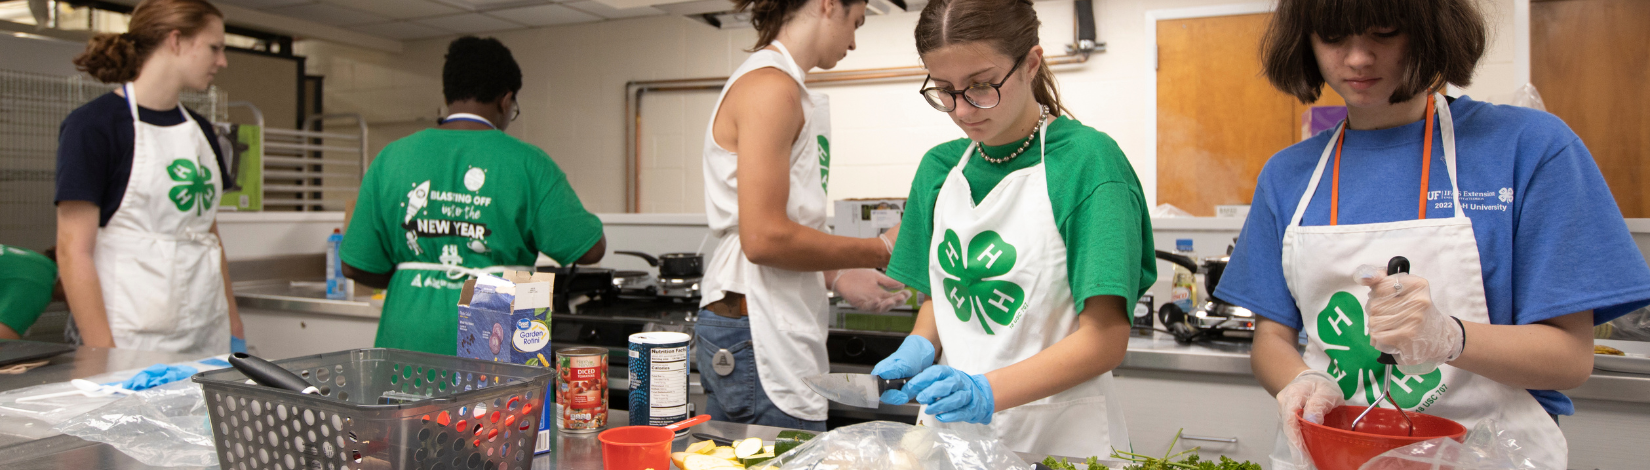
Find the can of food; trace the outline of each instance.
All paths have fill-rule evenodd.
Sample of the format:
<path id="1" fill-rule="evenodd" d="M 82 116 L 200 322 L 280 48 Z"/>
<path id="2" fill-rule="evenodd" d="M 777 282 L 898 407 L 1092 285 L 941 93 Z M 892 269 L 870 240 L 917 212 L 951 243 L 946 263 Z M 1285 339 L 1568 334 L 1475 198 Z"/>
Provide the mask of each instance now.
<path id="1" fill-rule="evenodd" d="M 606 426 L 608 412 L 607 349 L 598 347 L 576 347 L 556 350 L 557 361 L 556 406 L 555 422 L 558 430 L 570 433 L 592 433 Z"/>
<path id="2" fill-rule="evenodd" d="M 688 334 L 673 332 L 644 332 L 630 335 L 629 340 L 629 416 L 631 425 L 663 426 L 687 419 L 688 415 L 689 343 L 691 338 Z M 686 427 L 677 433 L 686 433 Z"/>

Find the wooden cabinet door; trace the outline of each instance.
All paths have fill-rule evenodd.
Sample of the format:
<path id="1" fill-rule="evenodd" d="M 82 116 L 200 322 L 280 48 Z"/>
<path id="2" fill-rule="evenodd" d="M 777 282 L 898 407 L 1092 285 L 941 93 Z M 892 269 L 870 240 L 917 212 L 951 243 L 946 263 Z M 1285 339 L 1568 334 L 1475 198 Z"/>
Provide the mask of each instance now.
<path id="1" fill-rule="evenodd" d="M 1301 140 L 1300 116 L 1308 107 L 1274 88 L 1261 73 L 1259 45 L 1271 14 L 1252 14 L 1159 21 L 1157 25 L 1158 63 L 1157 83 L 1158 129 L 1157 201 L 1174 205 L 1197 216 L 1212 216 L 1216 205 L 1249 204 L 1261 169 L 1273 153 Z M 1343 101 L 1326 87 L 1318 105 L 1344 105 Z"/>
<path id="2" fill-rule="evenodd" d="M 1531 76 L 1549 111 L 1562 119 L 1578 134 L 1595 159 L 1625 218 L 1650 218 L 1650 118 L 1650 88 L 1643 80 L 1650 75 L 1650 0 L 1569 0 L 1531 2 Z"/>

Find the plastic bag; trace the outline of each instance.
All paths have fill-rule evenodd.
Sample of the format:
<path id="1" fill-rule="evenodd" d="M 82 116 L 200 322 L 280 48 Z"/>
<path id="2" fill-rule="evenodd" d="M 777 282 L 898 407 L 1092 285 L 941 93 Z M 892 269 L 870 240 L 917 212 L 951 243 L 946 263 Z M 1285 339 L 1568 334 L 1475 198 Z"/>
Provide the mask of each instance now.
<path id="1" fill-rule="evenodd" d="M 1542 111 L 1546 111 L 1543 99 L 1533 84 L 1528 83 L 1518 88 L 1515 93 L 1510 105 L 1530 108 Z"/>
<path id="2" fill-rule="evenodd" d="M 1650 305 L 1612 320 L 1598 327 L 1605 329 L 1604 335 L 1596 336 L 1600 339 L 1629 340 L 1638 341 L 1650 341 Z"/>
<path id="3" fill-rule="evenodd" d="M 1365 463 L 1359 470 L 1417 470 L 1447 468 L 1454 470 L 1540 470 L 1538 466 L 1521 453 L 1521 447 L 1515 438 L 1505 435 L 1493 418 L 1482 421 L 1470 431 L 1462 443 L 1446 437 L 1428 440 L 1387 451 Z"/>
<path id="4" fill-rule="evenodd" d="M 90 441 L 107 443 L 146 465 L 155 466 L 214 466 L 219 463 L 208 419 L 208 410 L 199 385 L 190 381 L 179 381 L 163 385 L 119 399 L 102 407 L 72 418 L 56 426 L 54 430 Z"/>
<path id="5" fill-rule="evenodd" d="M 949 430 L 885 421 L 874 421 L 839 428 L 818 436 L 789 452 L 752 468 L 758 470 L 818 469 L 823 470 L 863 469 L 894 470 L 1029 470 L 1033 468 L 994 438 Z"/>
<path id="6" fill-rule="evenodd" d="M 66 381 L 16 389 L 0 393 L 0 433 L 35 439 L 51 436 L 58 433 L 53 427 L 69 419 L 102 407 L 122 398 L 122 395 L 72 393 L 65 395 L 39 399 L 30 398 L 76 391 L 76 387 Z M 83 379 L 99 384 L 105 384 L 125 381 L 140 373 L 143 369 L 131 369 L 92 376 Z M 188 366 L 202 371 L 220 368 L 228 364 L 218 357 L 196 361 L 175 363 L 174 366 Z"/>

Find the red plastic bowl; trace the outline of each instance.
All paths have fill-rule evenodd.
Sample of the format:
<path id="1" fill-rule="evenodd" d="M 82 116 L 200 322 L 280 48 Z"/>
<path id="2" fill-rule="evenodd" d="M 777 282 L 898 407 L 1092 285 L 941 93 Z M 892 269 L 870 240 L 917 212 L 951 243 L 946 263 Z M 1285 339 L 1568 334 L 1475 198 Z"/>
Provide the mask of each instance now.
<path id="1" fill-rule="evenodd" d="M 1386 451 L 1418 442 L 1446 436 L 1459 442 L 1463 440 L 1468 429 L 1452 420 L 1422 413 L 1406 412 L 1414 423 L 1414 437 L 1409 436 L 1405 420 L 1395 409 L 1379 408 L 1371 411 L 1359 425 L 1359 431 L 1348 430 L 1354 419 L 1365 410 L 1366 406 L 1341 406 L 1333 409 L 1324 416 L 1324 424 L 1316 424 L 1297 417 L 1307 451 L 1319 470 L 1356 470 L 1368 461 Z"/>

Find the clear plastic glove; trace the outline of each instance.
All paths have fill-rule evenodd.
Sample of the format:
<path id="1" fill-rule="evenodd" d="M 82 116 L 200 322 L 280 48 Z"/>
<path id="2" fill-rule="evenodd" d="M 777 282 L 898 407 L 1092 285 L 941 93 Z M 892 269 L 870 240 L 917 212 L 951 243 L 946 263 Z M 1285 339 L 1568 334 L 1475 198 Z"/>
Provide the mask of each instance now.
<path id="1" fill-rule="evenodd" d="M 930 341 L 925 337 L 913 334 L 906 337 L 902 344 L 894 353 L 877 363 L 870 373 L 889 380 L 913 377 L 933 365 L 936 355 L 936 350 Z M 881 401 L 891 405 L 902 405 L 911 401 L 912 397 L 900 389 L 886 390 L 881 396 Z"/>
<path id="2" fill-rule="evenodd" d="M 1355 276 L 1360 283 L 1371 288 L 1365 307 L 1372 344 L 1377 350 L 1394 355 L 1400 371 L 1407 375 L 1418 375 L 1432 372 L 1438 365 L 1457 359 L 1462 352 L 1464 333 L 1459 322 L 1437 310 L 1431 300 L 1429 283 L 1425 278 L 1405 273 L 1385 275 L 1383 269 L 1366 265 L 1359 268 Z"/>
<path id="3" fill-rule="evenodd" d="M 994 398 L 989 381 L 982 375 L 972 375 L 944 365 L 937 365 L 926 369 L 908 382 L 904 388 L 905 393 L 914 395 L 918 402 L 928 407 L 925 412 L 936 417 L 940 422 L 966 422 L 980 424 L 989 424 L 995 411 Z"/>
<path id="4" fill-rule="evenodd" d="M 1308 369 L 1300 373 L 1276 395 L 1280 408 L 1280 427 L 1287 437 L 1297 468 L 1310 468 L 1311 462 L 1309 455 L 1305 450 L 1304 443 L 1296 416 L 1298 414 L 1306 420 L 1321 425 L 1325 415 L 1329 410 L 1345 404 L 1343 393 L 1336 381 L 1324 371 Z"/>
<path id="5" fill-rule="evenodd" d="M 902 290 L 904 285 L 873 269 L 850 269 L 837 271 L 836 278 L 827 287 L 843 298 L 856 309 L 868 312 L 885 312 L 909 299 L 910 293 Z"/>

